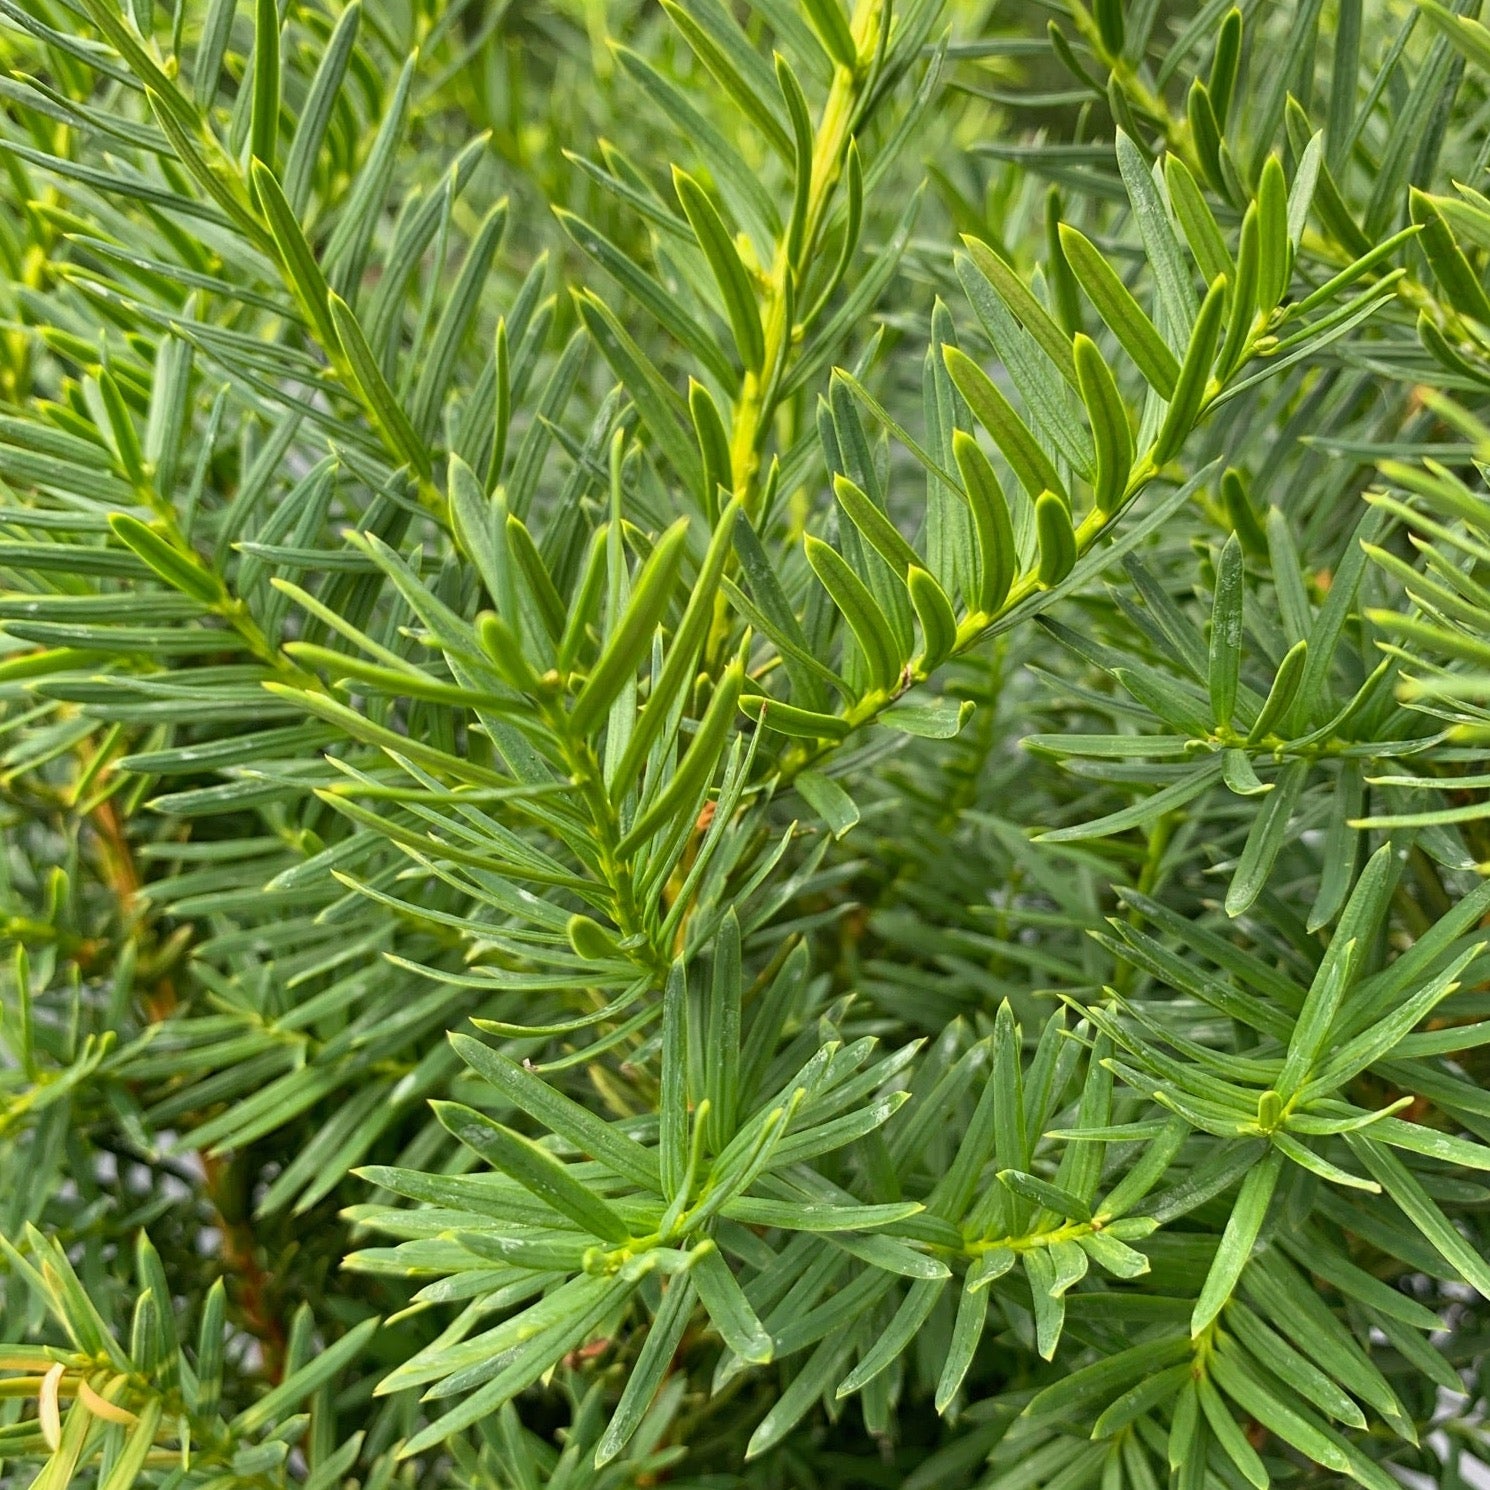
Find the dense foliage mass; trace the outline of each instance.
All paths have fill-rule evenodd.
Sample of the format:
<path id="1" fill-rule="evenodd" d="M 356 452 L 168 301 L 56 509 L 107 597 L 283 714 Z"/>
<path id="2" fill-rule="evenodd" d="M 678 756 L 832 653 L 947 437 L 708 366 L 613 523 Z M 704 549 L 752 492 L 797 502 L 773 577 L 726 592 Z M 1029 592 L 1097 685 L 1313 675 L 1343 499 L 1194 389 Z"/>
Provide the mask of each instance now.
<path id="1" fill-rule="evenodd" d="M 0 937 L 0 1486 L 113 1490 L 584 1490 L 602 1487 L 1053 1490 L 1485 1484 L 1483 1364 L 1490 1344 L 1490 773 L 1490 197 L 1490 37 L 1472 0 L 1096 0 L 533 0 L 0 0 Z"/>

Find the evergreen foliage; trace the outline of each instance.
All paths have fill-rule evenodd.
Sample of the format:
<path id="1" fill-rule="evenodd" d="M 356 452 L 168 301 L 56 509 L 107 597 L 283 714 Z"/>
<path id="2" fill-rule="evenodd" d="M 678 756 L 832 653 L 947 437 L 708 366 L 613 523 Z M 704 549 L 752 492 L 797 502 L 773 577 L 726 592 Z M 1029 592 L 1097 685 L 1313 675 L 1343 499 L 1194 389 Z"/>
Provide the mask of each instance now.
<path id="1" fill-rule="evenodd" d="M 1486 1484 L 1490 1268 L 1490 497 L 1490 34 L 1470 0 L 1053 0 L 532 0 L 0 0 L 0 939 L 0 1486 L 156 1490 L 779 1490 L 1176 1490 Z"/>

